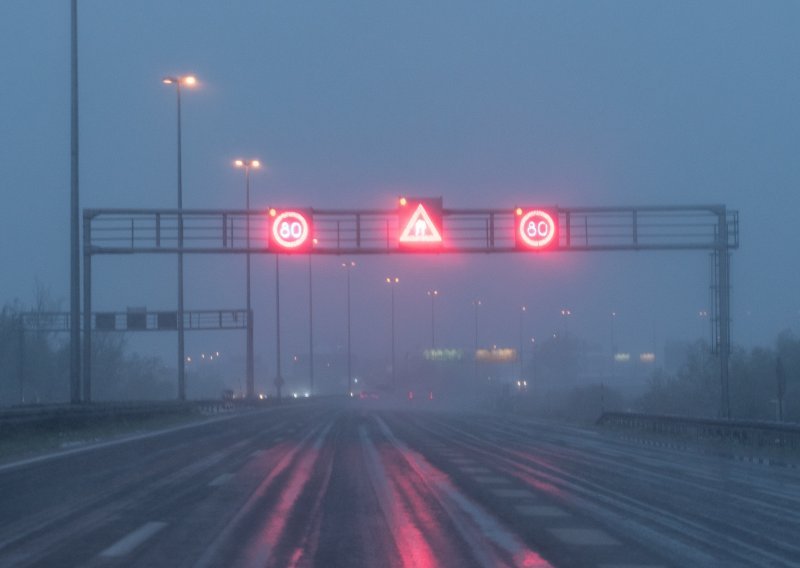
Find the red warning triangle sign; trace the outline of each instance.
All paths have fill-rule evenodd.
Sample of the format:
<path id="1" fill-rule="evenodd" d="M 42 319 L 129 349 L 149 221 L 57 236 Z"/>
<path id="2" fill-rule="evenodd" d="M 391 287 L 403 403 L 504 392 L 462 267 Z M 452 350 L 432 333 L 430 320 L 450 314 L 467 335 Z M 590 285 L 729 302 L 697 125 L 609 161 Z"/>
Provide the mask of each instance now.
<path id="1" fill-rule="evenodd" d="M 421 202 L 415 211 L 411 216 L 406 226 L 399 237 L 399 242 L 404 243 L 442 243 L 442 238 L 440 232 L 425 209 Z"/>

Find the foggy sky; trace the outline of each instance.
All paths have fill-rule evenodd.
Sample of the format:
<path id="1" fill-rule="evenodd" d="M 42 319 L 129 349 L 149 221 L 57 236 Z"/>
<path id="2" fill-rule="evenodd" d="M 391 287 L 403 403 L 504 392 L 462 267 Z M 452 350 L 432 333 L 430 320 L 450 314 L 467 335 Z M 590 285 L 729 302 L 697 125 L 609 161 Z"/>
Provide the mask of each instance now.
<path id="1" fill-rule="evenodd" d="M 782 328 L 800 329 L 797 211 L 800 207 L 800 3 L 792 2 L 380 2 L 150 1 L 79 0 L 81 207 L 175 207 L 175 91 L 161 84 L 163 75 L 195 73 L 201 86 L 183 95 L 185 208 L 244 208 L 244 179 L 230 164 L 235 157 L 260 158 L 269 169 L 252 174 L 253 206 L 360 207 L 393 208 L 399 194 L 442 196 L 446 207 L 513 207 L 518 204 L 581 206 L 723 204 L 740 212 L 741 248 L 732 257 L 733 342 L 769 345 Z M 354 258 L 354 350 L 388 354 L 389 275 L 401 277 L 397 291 L 399 352 L 425 347 L 430 333 L 429 288 L 442 291 L 436 306 L 438 343 L 469 348 L 474 332 L 473 298 L 482 298 L 480 343 L 518 345 L 520 305 L 528 305 L 524 335 L 541 337 L 564 328 L 600 345 L 610 345 L 610 312 L 616 311 L 616 342 L 630 351 L 654 349 L 665 340 L 709 336 L 697 311 L 710 308 L 707 253 L 637 253 Z M 5 0 L 0 5 L 0 184 L 4 214 L 0 229 L 0 301 L 32 302 L 37 280 L 68 308 L 69 264 L 69 1 Z M 94 309 L 123 310 L 128 306 L 175 310 L 175 258 L 159 257 L 99 257 L 94 264 Z M 189 256 L 186 261 L 186 309 L 244 308 L 244 258 Z M 344 258 L 314 258 L 316 344 L 322 351 L 344 342 Z M 282 279 L 285 355 L 307 350 L 307 257 L 286 259 Z M 272 257 L 258 256 L 254 264 L 256 337 L 261 365 L 272 366 L 274 273 Z M 187 353 L 216 348 L 242 356 L 244 334 L 187 334 Z M 175 334 L 136 338 L 137 347 L 171 357 Z M 574 313 L 566 323 L 559 313 L 566 306 Z"/>

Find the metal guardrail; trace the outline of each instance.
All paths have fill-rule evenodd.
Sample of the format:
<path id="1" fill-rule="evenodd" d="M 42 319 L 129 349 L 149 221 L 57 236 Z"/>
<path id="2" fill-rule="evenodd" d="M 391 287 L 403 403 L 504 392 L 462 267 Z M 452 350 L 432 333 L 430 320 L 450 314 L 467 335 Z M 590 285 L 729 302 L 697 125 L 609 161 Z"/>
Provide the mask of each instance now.
<path id="1" fill-rule="evenodd" d="M 20 428 L 57 428 L 63 426 L 76 426 L 91 422 L 98 422 L 108 420 L 137 419 L 170 414 L 215 413 L 230 410 L 234 407 L 232 401 L 216 400 L 178 402 L 177 401 L 121 403 L 95 403 L 83 405 L 51 405 L 16 407 L 0 410 L 0 432 Z"/>
<path id="2" fill-rule="evenodd" d="M 597 421 L 597 425 L 618 429 L 633 430 L 645 433 L 714 442 L 724 442 L 755 448 L 768 448 L 795 451 L 800 450 L 800 425 L 761 421 L 738 421 L 711 419 L 699 419 L 667 415 L 653 415 L 632 413 L 606 412 Z"/>

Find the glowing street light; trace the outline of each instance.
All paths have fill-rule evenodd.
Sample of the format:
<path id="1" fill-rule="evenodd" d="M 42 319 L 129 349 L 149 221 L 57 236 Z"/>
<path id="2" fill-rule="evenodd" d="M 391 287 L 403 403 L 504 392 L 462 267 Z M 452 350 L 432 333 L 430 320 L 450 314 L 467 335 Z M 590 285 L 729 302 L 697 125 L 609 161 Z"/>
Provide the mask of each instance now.
<path id="1" fill-rule="evenodd" d="M 564 320 L 564 329 L 565 335 L 567 335 L 569 331 L 568 326 L 569 326 L 568 319 L 572 314 L 571 310 L 567 308 L 563 308 L 565 309 L 561 309 L 560 313 Z"/>
<path id="2" fill-rule="evenodd" d="M 245 169 L 246 201 L 246 207 L 247 211 L 246 222 L 246 244 L 248 251 L 246 257 L 246 284 L 247 324 L 246 387 L 246 394 L 247 398 L 252 398 L 255 396 L 254 385 L 254 359 L 253 318 L 251 306 L 251 256 L 249 251 L 250 247 L 250 168 L 259 169 L 261 165 L 260 160 L 252 160 L 236 159 L 233 166 Z"/>
<path id="3" fill-rule="evenodd" d="M 439 291 L 434 289 L 435 290 L 428 290 L 427 294 L 431 299 L 431 349 L 435 349 L 435 299 L 439 296 Z"/>
<path id="4" fill-rule="evenodd" d="M 390 286 L 391 292 L 391 361 L 392 383 L 392 387 L 396 388 L 396 372 L 395 349 L 395 292 L 394 294 L 395 287 L 399 282 L 399 277 L 386 277 L 385 281 Z"/>
<path id="5" fill-rule="evenodd" d="M 197 81 L 195 77 L 191 75 L 185 76 L 167 76 L 162 79 L 162 84 L 175 86 L 177 99 L 177 197 L 178 219 L 178 305 L 177 316 L 178 338 L 178 399 L 185 400 L 185 346 L 184 339 L 183 256 L 183 242 L 184 238 L 182 208 L 183 201 L 182 196 L 182 145 L 181 122 L 181 86 L 193 87 Z"/>

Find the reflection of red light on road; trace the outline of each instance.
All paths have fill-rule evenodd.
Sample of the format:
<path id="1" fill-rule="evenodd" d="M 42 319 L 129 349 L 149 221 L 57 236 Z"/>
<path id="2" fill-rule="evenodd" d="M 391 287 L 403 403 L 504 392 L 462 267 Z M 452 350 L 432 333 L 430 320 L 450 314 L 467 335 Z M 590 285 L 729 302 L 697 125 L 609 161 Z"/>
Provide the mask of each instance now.
<path id="1" fill-rule="evenodd" d="M 398 464 L 389 451 L 380 449 L 381 460 L 387 467 L 387 473 L 391 481 L 392 502 L 399 504 L 392 508 L 390 524 L 399 532 L 400 538 L 396 539 L 404 567 L 413 568 L 432 568 L 439 565 L 429 543 L 434 535 L 441 532 L 441 526 L 431 514 L 430 504 L 422 495 L 419 488 L 414 483 L 413 477 Z"/>
<path id="2" fill-rule="evenodd" d="M 413 391 L 409 391 L 408 394 L 408 399 L 413 401 L 414 395 Z"/>

